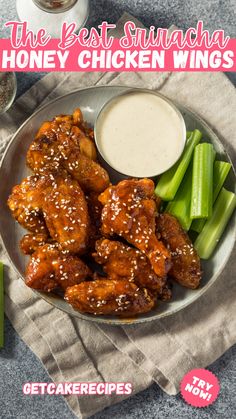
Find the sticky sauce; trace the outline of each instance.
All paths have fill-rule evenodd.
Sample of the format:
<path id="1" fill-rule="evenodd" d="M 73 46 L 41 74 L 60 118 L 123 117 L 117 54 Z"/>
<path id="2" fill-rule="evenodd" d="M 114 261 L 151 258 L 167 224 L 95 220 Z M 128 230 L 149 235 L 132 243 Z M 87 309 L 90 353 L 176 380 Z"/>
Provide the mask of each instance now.
<path id="1" fill-rule="evenodd" d="M 134 92 L 119 96 L 107 104 L 99 116 L 96 125 L 96 140 L 99 151 L 108 164 L 113 168 L 123 174 L 135 177 L 152 177 L 164 172 L 176 162 L 182 153 L 184 147 L 186 135 L 186 130 L 184 121 L 181 115 L 171 104 L 161 97 L 151 93 L 145 92 Z"/>

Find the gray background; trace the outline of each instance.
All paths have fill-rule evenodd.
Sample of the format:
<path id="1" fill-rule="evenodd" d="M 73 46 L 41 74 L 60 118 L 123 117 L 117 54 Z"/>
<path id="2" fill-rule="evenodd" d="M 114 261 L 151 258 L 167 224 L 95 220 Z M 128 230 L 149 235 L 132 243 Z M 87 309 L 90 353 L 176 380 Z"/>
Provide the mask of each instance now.
<path id="1" fill-rule="evenodd" d="M 75 418 L 61 396 L 22 396 L 22 384 L 29 381 L 36 382 L 47 382 L 51 381 L 40 362 L 19 337 L 6 318 L 5 325 L 5 347 L 0 352 L 0 418 L 7 419 L 44 419 L 71 419 Z M 91 11 L 87 26 L 95 26 L 103 20 L 113 23 L 120 17 L 123 11 L 129 12 L 139 19 L 147 26 L 167 27 L 174 24 L 183 29 L 196 25 L 198 19 L 202 19 L 206 28 L 212 31 L 220 28 L 225 30 L 227 35 L 236 38 L 236 0 L 230 0 L 190 0 L 186 1 L 176 0 L 119 0 L 91 0 Z M 170 419 L 183 418 L 211 418 L 218 419 L 222 418 L 233 419 L 236 415 L 236 345 L 210 367 L 220 380 L 221 390 L 218 400 L 210 407 L 203 409 L 192 408 L 184 403 L 180 396 L 174 397 L 167 396 L 155 384 L 143 392 L 94 416 L 93 419 L 124 418 Z M 17 77 L 18 81 L 18 96 L 25 91 L 40 78 L 45 74 L 41 73 L 19 73 Z M 15 8 L 15 2 L 11 0 L 0 0 L 1 18 L 5 21 L 17 18 Z M 236 86 L 236 74 L 229 73 L 228 76 Z M 1 37 L 7 36 L 7 31 L 1 30 Z"/>

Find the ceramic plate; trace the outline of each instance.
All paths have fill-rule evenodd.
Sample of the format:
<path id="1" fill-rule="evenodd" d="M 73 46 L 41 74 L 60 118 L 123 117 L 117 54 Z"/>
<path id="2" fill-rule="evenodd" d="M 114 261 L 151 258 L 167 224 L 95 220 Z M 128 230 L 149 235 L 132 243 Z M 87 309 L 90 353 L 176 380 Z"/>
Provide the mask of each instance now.
<path id="1" fill-rule="evenodd" d="M 80 107 L 86 120 L 93 126 L 100 109 L 105 103 L 116 95 L 125 92 L 129 87 L 109 86 L 102 86 L 78 90 L 54 100 L 34 113 L 20 128 L 15 134 L 4 155 L 0 170 L 0 234 L 10 260 L 16 271 L 23 279 L 27 258 L 21 254 L 18 245 L 20 239 L 25 232 L 13 219 L 6 204 L 7 199 L 14 185 L 20 183 L 23 178 L 29 174 L 26 164 L 26 152 L 36 132 L 43 121 L 48 120 L 61 113 L 70 114 L 76 107 Z M 34 291 L 49 303 L 73 316 L 100 323 L 109 323 L 115 325 L 131 323 L 140 323 L 172 315 L 195 301 L 213 284 L 223 269 L 228 260 L 234 245 L 236 228 L 236 214 L 234 214 L 212 258 L 208 261 L 203 263 L 203 277 L 200 288 L 196 290 L 190 290 L 174 284 L 172 301 L 165 303 L 160 302 L 154 310 L 131 320 L 124 320 L 111 316 L 95 316 L 87 314 L 82 314 L 74 310 L 67 302 L 54 295 Z M 211 142 L 217 152 L 217 157 L 223 160 L 230 161 L 220 141 L 207 124 L 195 114 L 175 103 L 185 119 L 187 130 L 199 129 L 203 132 L 204 140 Z M 226 185 L 230 190 L 236 192 L 235 172 L 231 169 Z M 117 180 L 114 173 L 112 173 L 113 180 Z"/>

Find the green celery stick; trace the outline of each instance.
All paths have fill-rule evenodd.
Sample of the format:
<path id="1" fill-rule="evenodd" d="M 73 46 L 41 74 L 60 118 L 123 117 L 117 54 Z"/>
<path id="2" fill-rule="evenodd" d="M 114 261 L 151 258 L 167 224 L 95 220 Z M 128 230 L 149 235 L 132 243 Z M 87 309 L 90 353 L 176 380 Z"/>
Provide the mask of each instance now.
<path id="1" fill-rule="evenodd" d="M 4 295 L 3 270 L 3 265 L 0 261 L 0 348 L 3 347 L 4 343 Z"/>
<path id="2" fill-rule="evenodd" d="M 213 205 L 224 183 L 231 168 L 231 164 L 227 162 L 221 161 L 216 161 L 214 162 L 213 173 Z M 191 225 L 191 230 L 193 230 L 199 233 L 201 232 L 203 228 L 206 221 L 205 217 L 202 219 L 194 219 Z"/>
<path id="3" fill-rule="evenodd" d="M 164 201 L 169 201 L 173 200 L 178 189 L 183 179 L 188 167 L 192 157 L 195 146 L 199 143 L 202 137 L 202 133 L 196 129 L 193 132 L 191 136 L 187 141 L 183 154 L 175 165 L 163 174 L 157 184 L 155 191 L 156 195 L 161 197 Z"/>
<path id="4" fill-rule="evenodd" d="M 179 221 L 181 225 L 184 230 L 188 231 L 190 227 L 192 221 L 190 217 L 190 207 L 191 197 L 192 175 L 192 163 L 188 168 L 184 178 L 177 192 L 173 201 L 169 202 L 165 210 L 165 212 L 169 213 L 176 217 Z"/>
<path id="5" fill-rule="evenodd" d="M 227 224 L 232 214 L 236 207 L 236 195 L 223 187 L 221 190 L 215 203 L 213 209 L 212 217 L 206 222 L 202 231 L 198 236 L 194 244 L 194 246 L 197 251 L 200 258 L 205 259 L 209 259 L 211 256 L 224 231 Z"/>
<path id="6" fill-rule="evenodd" d="M 194 232 L 200 233 L 202 230 L 205 224 L 206 220 L 206 218 L 203 218 L 199 219 L 194 219 L 192 222 L 191 226 L 191 230 L 196 231 Z"/>
<path id="7" fill-rule="evenodd" d="M 227 162 L 221 161 L 215 161 L 214 165 L 213 178 L 213 203 L 214 203 L 228 175 L 231 168 L 231 164 Z"/>
<path id="8" fill-rule="evenodd" d="M 206 143 L 198 144 L 194 150 L 193 165 L 192 190 L 190 210 L 190 217 L 193 219 L 204 218 L 208 218 L 212 215 L 213 192 L 213 167 L 215 156 L 215 152 L 213 148 L 212 144 Z"/>
<path id="9" fill-rule="evenodd" d="M 192 131 L 188 131 L 187 130 L 186 135 L 187 141 L 192 135 Z"/>

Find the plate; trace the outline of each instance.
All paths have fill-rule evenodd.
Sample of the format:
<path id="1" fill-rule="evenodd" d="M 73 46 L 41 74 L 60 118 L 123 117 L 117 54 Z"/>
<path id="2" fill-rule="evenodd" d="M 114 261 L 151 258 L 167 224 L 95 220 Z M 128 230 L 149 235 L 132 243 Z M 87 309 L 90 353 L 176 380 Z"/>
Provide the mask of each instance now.
<path id="1" fill-rule="evenodd" d="M 43 121 L 48 120 L 61 113 L 70 114 L 77 107 L 81 107 L 85 120 L 93 126 L 99 112 L 106 102 L 115 96 L 129 90 L 129 87 L 113 86 L 100 86 L 77 90 L 54 100 L 37 111 L 20 127 L 13 137 L 3 157 L 0 169 L 0 234 L 9 258 L 18 275 L 24 280 L 24 274 L 27 258 L 21 252 L 18 246 L 19 240 L 25 232 L 13 219 L 6 204 L 7 199 L 13 186 L 20 183 L 23 178 L 29 174 L 26 164 L 26 152 L 36 132 Z M 212 258 L 208 261 L 203 263 L 203 277 L 201 285 L 196 291 L 184 288 L 175 283 L 173 289 L 173 296 L 171 301 L 166 303 L 160 301 L 155 309 L 134 319 L 122 319 L 111 316 L 95 316 L 81 313 L 75 310 L 65 301 L 55 295 L 34 291 L 46 301 L 61 310 L 73 316 L 99 323 L 108 323 L 114 325 L 141 323 L 172 315 L 197 300 L 216 280 L 227 263 L 235 242 L 236 224 L 236 215 L 235 212 Z M 210 127 L 198 116 L 180 105 L 175 103 L 185 119 L 187 130 L 200 129 L 203 133 L 204 140 L 211 142 L 217 153 L 217 158 L 227 161 L 231 161 L 222 144 Z M 235 172 L 231 170 L 225 186 L 236 193 L 236 179 Z M 114 181 L 116 175 L 111 173 Z"/>

